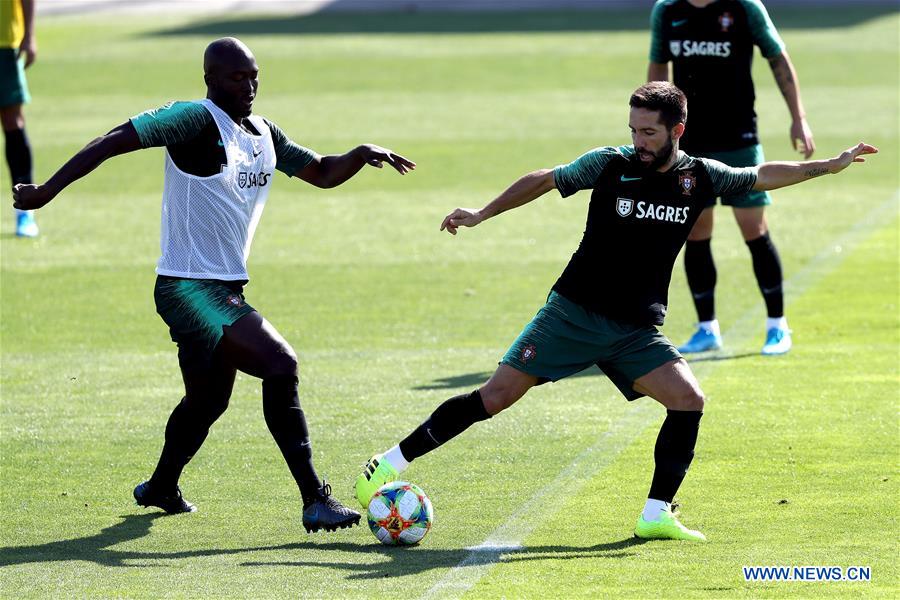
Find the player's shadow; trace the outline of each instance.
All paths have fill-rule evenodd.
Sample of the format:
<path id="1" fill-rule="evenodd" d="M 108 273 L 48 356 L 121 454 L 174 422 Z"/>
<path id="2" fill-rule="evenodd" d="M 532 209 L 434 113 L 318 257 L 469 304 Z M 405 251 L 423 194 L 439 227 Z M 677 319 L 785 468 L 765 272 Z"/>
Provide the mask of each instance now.
<path id="1" fill-rule="evenodd" d="M 75 560 L 92 562 L 106 566 L 125 566 L 125 560 L 143 555 L 137 553 L 112 550 L 110 547 L 120 543 L 141 538 L 148 534 L 154 520 L 165 515 L 162 512 L 145 514 L 124 516 L 122 521 L 104 529 L 95 535 L 34 545 L 4 547 L 0 548 L 0 567 L 27 563 L 56 562 Z"/>
<path id="2" fill-rule="evenodd" d="M 243 566 L 317 566 L 354 571 L 350 578 L 359 579 L 420 573 L 432 569 L 460 565 L 473 565 L 520 560 L 562 559 L 595 556 L 616 557 L 629 555 L 625 549 L 643 541 L 631 538 L 615 542 L 586 547 L 568 546 L 543 546 L 504 548 L 488 548 L 483 550 L 386 547 L 376 543 L 370 538 L 364 543 L 306 541 L 268 546 L 233 548 L 213 548 L 167 552 L 144 552 L 113 549 L 115 545 L 136 540 L 148 535 L 154 520 L 158 518 L 167 518 L 163 512 L 123 516 L 121 521 L 102 530 L 94 535 L 33 545 L 1 547 L 0 552 L 0 568 L 25 564 L 76 561 L 91 562 L 106 567 L 145 567 L 160 566 L 160 561 L 175 560 L 195 557 L 249 554 L 261 552 L 310 550 L 315 553 L 326 550 L 383 556 L 389 559 L 365 564 L 334 562 L 300 561 L 268 562 L 243 562 Z"/>
<path id="3" fill-rule="evenodd" d="M 0 547 L 0 567 L 32 563 L 79 561 L 93 562 L 99 565 L 111 567 L 136 567 L 159 566 L 159 562 L 146 562 L 151 561 L 170 560 L 202 556 L 212 556 L 278 550 L 291 550 L 308 546 L 308 544 L 295 543 L 261 547 L 219 549 L 215 548 L 172 552 L 141 552 L 116 550 L 112 548 L 118 544 L 139 539 L 147 535 L 155 519 L 160 518 L 180 518 L 168 516 L 161 512 L 122 516 L 122 521 L 104 529 L 95 535 L 34 545 Z"/>
<path id="4" fill-rule="evenodd" d="M 411 389 L 417 390 L 437 390 L 461 388 L 467 388 L 482 384 L 490 378 L 491 372 L 484 371 L 438 378 L 427 384 L 416 386 Z M 569 377 L 568 379 L 579 377 L 604 376 L 603 372 L 596 366 L 592 366 Z"/>
<path id="5" fill-rule="evenodd" d="M 346 579 L 359 580 L 420 574 L 429 570 L 456 567 L 476 567 L 482 565 L 523 561 L 584 559 L 593 557 L 622 558 L 633 556 L 627 549 L 645 543 L 645 540 L 630 537 L 619 541 L 586 546 L 547 545 L 541 546 L 490 547 L 466 549 L 437 549 L 425 547 L 402 548 L 379 545 L 358 545 L 349 543 L 297 544 L 298 548 L 362 553 L 383 557 L 388 560 L 356 562 L 292 561 L 250 561 L 241 563 L 242 566 L 321 567 L 351 572 Z"/>
<path id="6" fill-rule="evenodd" d="M 705 355 L 686 357 L 687 362 L 690 363 L 710 362 L 736 360 L 746 358 L 761 356 L 759 352 L 744 352 L 746 353 L 730 354 L 718 354 L 712 353 Z"/>

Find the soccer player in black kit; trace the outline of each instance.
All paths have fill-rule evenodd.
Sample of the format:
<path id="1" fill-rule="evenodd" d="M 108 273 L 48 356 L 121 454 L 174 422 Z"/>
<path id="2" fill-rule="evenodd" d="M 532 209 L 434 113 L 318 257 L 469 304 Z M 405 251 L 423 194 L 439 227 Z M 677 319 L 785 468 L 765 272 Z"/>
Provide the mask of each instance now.
<path id="1" fill-rule="evenodd" d="M 754 47 L 758 46 L 768 62 L 791 115 L 790 135 L 793 146 L 808 159 L 815 149 L 812 133 L 806 119 L 797 76 L 784 44 L 760 0 L 658 0 L 651 14 L 652 34 L 648 80 L 669 80 L 669 61 L 673 66 L 673 82 L 686 94 L 693 116 L 680 146 L 692 156 L 714 159 L 735 167 L 755 166 L 765 161 L 758 137 L 754 86 L 751 75 Z M 722 204 L 730 206 L 752 258 L 754 272 L 767 309 L 766 334 L 762 355 L 775 355 L 787 353 L 793 343 L 784 313 L 781 264 L 765 219 L 765 207 L 772 202 L 767 191 L 750 190 L 722 194 Z M 722 339 L 715 313 L 714 295 L 717 276 L 711 246 L 716 198 L 711 197 L 688 237 L 685 252 L 685 268 L 699 321 L 697 332 L 678 349 L 683 353 L 711 350 L 721 347 Z"/>
<path id="2" fill-rule="evenodd" d="M 655 467 L 648 498 L 636 526 L 636 537 L 704 541 L 704 534 L 681 525 L 670 506 L 692 460 L 705 399 L 694 374 L 670 341 L 657 330 L 666 315 L 667 290 L 676 257 L 709 199 L 719 194 L 770 190 L 840 171 L 878 149 L 862 143 L 829 160 L 804 162 L 771 162 L 756 167 L 734 168 L 713 160 L 692 157 L 678 150 L 687 117 L 687 99 L 671 82 L 650 82 L 631 95 L 629 124 L 634 145 L 593 149 L 568 165 L 528 173 L 482 209 L 457 208 L 445 218 L 440 227 L 456 235 L 458 227 L 473 227 L 487 219 L 527 203 L 556 188 L 564 198 L 581 190 L 592 189 L 584 237 L 543 307 L 515 341 L 488 382 L 475 391 L 446 400 L 417 429 L 391 449 L 370 459 L 356 481 L 356 497 L 364 507 L 378 487 L 397 478 L 415 459 L 442 445 L 475 423 L 490 418 L 519 400 L 532 386 L 559 380 L 593 365 L 600 367 L 629 401 L 648 395 L 668 409 L 654 449 Z"/>

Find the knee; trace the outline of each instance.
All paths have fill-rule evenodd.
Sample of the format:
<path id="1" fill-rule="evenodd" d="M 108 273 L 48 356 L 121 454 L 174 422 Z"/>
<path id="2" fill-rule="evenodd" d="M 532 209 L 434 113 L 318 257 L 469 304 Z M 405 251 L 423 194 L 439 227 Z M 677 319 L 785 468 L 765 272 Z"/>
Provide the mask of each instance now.
<path id="1" fill-rule="evenodd" d="M 694 411 L 703 412 L 705 405 L 705 394 L 699 389 L 692 389 L 680 395 L 677 401 L 678 405 L 677 410 L 688 411 Z"/>
<path id="2" fill-rule="evenodd" d="M 293 348 L 288 345 L 283 345 L 275 355 L 268 363 L 268 377 L 281 376 L 298 377 L 298 358 Z"/>
<path id="3" fill-rule="evenodd" d="M 512 388 L 488 384 L 480 389 L 480 392 L 485 409 L 491 416 L 495 415 L 509 407 L 517 401 L 521 395 L 516 393 Z"/>
<path id="4" fill-rule="evenodd" d="M 21 105 L 14 105 L 16 106 L 7 107 L 0 110 L 0 122 L 4 131 L 13 131 L 19 129 L 23 129 L 25 125 L 25 120 L 21 109 Z"/>

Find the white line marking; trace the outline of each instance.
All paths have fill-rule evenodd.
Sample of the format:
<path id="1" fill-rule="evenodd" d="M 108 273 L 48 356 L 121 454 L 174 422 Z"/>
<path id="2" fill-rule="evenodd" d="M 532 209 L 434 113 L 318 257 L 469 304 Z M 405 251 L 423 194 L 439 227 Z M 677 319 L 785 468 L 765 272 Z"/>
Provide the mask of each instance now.
<path id="1" fill-rule="evenodd" d="M 550 517 L 545 500 L 560 489 L 566 489 L 572 494 L 577 494 L 584 484 L 609 465 L 659 414 L 656 404 L 646 401 L 634 404 L 622 419 L 601 435 L 595 444 L 582 452 L 552 481 L 536 493 L 480 544 L 469 549 L 469 554 L 424 593 L 421 598 L 457 599 L 473 587 L 505 554 L 522 550 L 524 541 L 538 525 Z M 849 254 L 874 230 L 896 216 L 900 189 L 891 198 L 874 208 L 852 227 L 833 240 L 795 275 L 785 282 L 786 290 L 797 298 L 839 265 L 843 258 Z M 759 305 L 743 314 L 725 334 L 739 343 L 749 338 L 749 332 L 756 329 L 749 324 L 759 321 L 762 310 Z M 714 360 L 691 364 L 698 378 L 709 375 L 721 361 Z"/>

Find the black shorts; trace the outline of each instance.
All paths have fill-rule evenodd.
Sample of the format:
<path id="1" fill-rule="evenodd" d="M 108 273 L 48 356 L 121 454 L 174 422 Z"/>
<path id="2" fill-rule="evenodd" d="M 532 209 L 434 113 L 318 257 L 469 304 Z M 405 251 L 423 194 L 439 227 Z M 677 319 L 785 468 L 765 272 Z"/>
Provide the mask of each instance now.
<path id="1" fill-rule="evenodd" d="M 242 317 L 255 309 L 244 301 L 243 288 L 246 281 L 228 281 L 197 279 L 183 279 L 159 275 L 156 280 L 154 295 L 157 312 L 169 327 L 171 338 L 178 346 L 179 363 L 184 370 L 208 368 L 211 364 L 214 350 L 223 336 L 223 327 L 232 325 Z"/>

